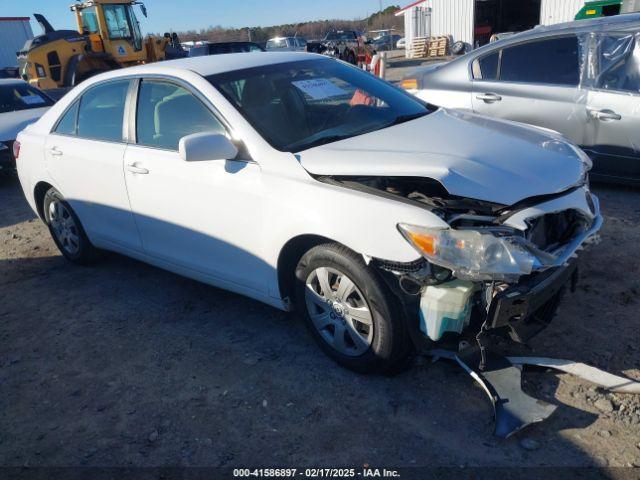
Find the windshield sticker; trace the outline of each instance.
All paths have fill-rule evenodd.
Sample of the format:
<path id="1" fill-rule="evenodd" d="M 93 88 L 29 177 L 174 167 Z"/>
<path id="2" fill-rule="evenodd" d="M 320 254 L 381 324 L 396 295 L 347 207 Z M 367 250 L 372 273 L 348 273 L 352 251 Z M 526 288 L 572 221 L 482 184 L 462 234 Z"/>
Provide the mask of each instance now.
<path id="1" fill-rule="evenodd" d="M 346 95 L 349 93 L 337 86 L 329 80 L 325 78 L 316 78 L 318 79 L 297 81 L 291 83 L 304 93 L 310 96 L 312 99 L 317 100 L 340 96 Z"/>
<path id="2" fill-rule="evenodd" d="M 44 104 L 45 100 L 41 97 L 36 95 L 27 95 L 20 97 L 20 99 L 23 103 L 27 105 L 31 105 Z"/>

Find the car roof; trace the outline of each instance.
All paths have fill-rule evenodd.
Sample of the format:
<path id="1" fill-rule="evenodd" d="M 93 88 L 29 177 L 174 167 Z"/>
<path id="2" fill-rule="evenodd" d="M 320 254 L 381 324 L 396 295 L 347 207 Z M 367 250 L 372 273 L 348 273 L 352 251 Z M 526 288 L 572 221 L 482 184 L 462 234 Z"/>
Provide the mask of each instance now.
<path id="1" fill-rule="evenodd" d="M 246 53 L 233 53 L 208 56 L 192 57 L 152 63 L 111 72 L 111 76 L 116 77 L 127 74 L 162 73 L 170 73 L 176 69 L 195 72 L 203 76 L 213 75 L 243 69 L 297 61 L 301 61 L 317 59 L 326 59 L 326 56 L 301 52 L 250 52 Z"/>
<path id="2" fill-rule="evenodd" d="M 607 17 L 603 17 L 594 19 L 580 20 L 547 26 L 538 26 L 532 29 L 514 34 L 485 45 L 470 52 L 466 55 L 454 60 L 449 63 L 453 63 L 464 58 L 476 58 L 488 51 L 492 51 L 497 48 L 506 46 L 523 41 L 537 39 L 557 34 L 579 34 L 612 31 L 620 32 L 629 31 L 640 31 L 640 13 L 631 13 Z"/>
<path id="3" fill-rule="evenodd" d="M 581 33 L 598 31 L 603 30 L 626 30 L 640 28 L 640 13 L 632 13 L 600 18 L 581 20 L 547 26 L 540 26 L 524 32 L 508 37 L 508 41 L 530 37 L 541 36 L 558 32 L 567 33 Z"/>

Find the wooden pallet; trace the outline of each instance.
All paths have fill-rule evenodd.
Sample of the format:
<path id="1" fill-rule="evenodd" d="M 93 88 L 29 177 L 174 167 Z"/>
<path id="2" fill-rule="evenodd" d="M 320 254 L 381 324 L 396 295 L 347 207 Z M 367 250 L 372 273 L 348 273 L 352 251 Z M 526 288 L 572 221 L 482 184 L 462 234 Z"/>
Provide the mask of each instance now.
<path id="1" fill-rule="evenodd" d="M 427 53 L 427 49 L 429 38 L 427 37 L 419 37 L 412 40 L 411 53 L 411 58 L 420 58 L 425 57 Z"/>
<path id="2" fill-rule="evenodd" d="M 411 58 L 438 57 L 447 55 L 449 46 L 449 37 L 445 36 L 438 37 L 421 37 L 413 40 L 411 50 Z"/>

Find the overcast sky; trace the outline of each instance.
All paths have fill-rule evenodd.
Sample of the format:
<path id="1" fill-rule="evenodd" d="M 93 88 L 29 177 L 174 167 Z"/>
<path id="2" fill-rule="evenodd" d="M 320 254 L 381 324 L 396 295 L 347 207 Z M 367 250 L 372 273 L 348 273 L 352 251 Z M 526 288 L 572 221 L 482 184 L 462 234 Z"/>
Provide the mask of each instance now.
<path id="1" fill-rule="evenodd" d="M 144 0 L 150 17 L 145 20 L 136 6 L 136 13 L 139 18 L 143 32 L 148 33 L 163 32 L 173 30 L 181 31 L 193 29 L 197 30 L 211 26 L 221 25 L 227 27 L 264 26 L 331 18 L 351 19 L 362 18 L 379 10 L 381 2 L 383 8 L 393 4 L 405 5 L 409 0 L 398 2 L 374 0 Z M 74 2 L 70 0 L 0 0 L 0 16 L 28 16 L 32 18 L 32 27 L 36 36 L 42 31 L 33 20 L 33 13 L 42 13 L 56 29 L 76 29 L 75 19 L 68 6 Z"/>

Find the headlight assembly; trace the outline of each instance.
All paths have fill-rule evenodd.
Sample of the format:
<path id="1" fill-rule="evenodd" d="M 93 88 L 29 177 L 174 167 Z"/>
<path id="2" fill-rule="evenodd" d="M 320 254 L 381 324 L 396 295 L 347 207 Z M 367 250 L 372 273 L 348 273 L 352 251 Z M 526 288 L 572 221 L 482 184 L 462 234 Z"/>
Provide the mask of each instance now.
<path id="1" fill-rule="evenodd" d="M 460 279 L 480 281 L 485 280 L 489 281 L 494 280 L 506 281 L 517 280 L 520 276 L 530 274 L 537 263 L 537 258 L 515 241 L 507 237 L 498 237 L 491 233 L 482 233 L 476 230 L 437 229 L 404 224 L 399 224 L 398 227 L 403 236 L 428 260 L 434 264 L 450 269 Z"/>

